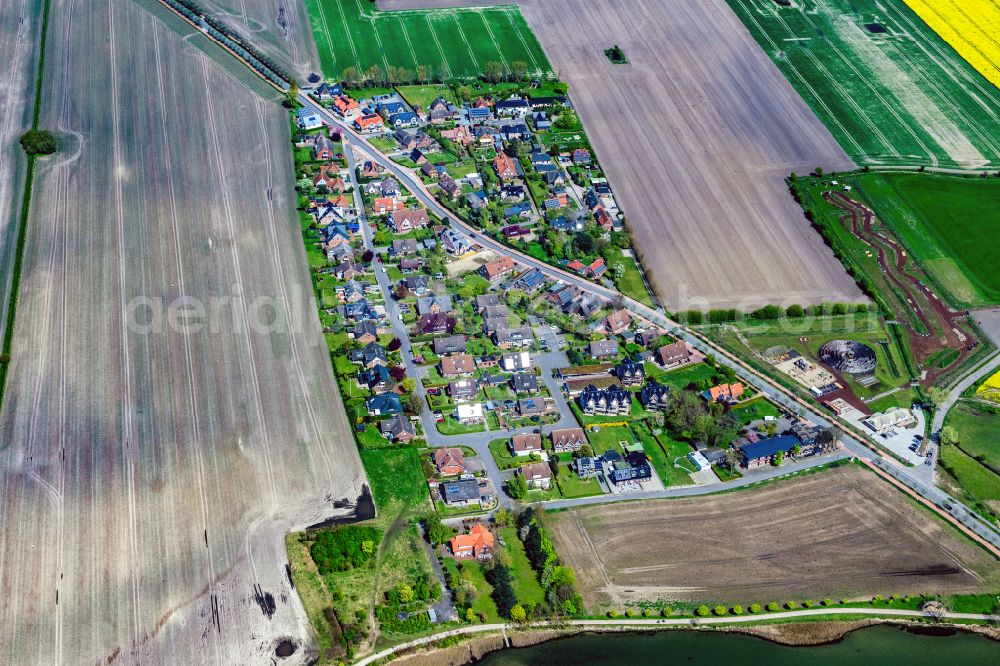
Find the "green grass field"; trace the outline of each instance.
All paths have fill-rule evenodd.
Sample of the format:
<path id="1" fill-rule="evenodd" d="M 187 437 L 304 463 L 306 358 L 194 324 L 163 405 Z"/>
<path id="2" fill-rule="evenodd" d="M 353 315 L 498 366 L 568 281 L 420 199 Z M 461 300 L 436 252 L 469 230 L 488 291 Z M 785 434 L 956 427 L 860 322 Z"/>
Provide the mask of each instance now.
<path id="1" fill-rule="evenodd" d="M 404 68 L 415 74 L 419 66 L 427 69 L 427 77 L 444 80 L 482 75 L 487 61 L 499 62 L 508 73 L 516 62 L 524 62 L 529 73 L 544 75 L 551 73 L 551 67 L 541 47 L 517 7 L 513 5 L 484 8 L 460 8 L 431 10 L 381 11 L 366 0 L 305 0 L 324 73 L 329 78 L 340 78 L 346 68 L 353 67 L 363 74 L 376 65 L 385 73 L 390 68 Z"/>
<path id="2" fill-rule="evenodd" d="M 959 447 L 970 456 L 995 469 L 1000 471 L 1000 409 L 996 410 L 975 403 L 958 402 L 947 416 L 946 424 L 951 425 L 959 432 Z"/>
<path id="3" fill-rule="evenodd" d="M 847 256 L 847 260 L 868 277 L 898 318 L 907 317 L 920 328 L 911 308 L 883 275 L 874 253 L 839 221 L 845 212 L 822 199 L 822 192 L 835 188 L 831 183 L 836 180 L 839 187 L 850 186 L 852 198 L 863 202 L 876 213 L 877 224 L 885 225 L 918 263 L 910 272 L 931 281 L 938 291 L 957 309 L 1000 304 L 1000 245 L 992 241 L 1000 229 L 1000 179 L 911 172 L 889 173 L 853 172 L 818 178 L 798 178 L 795 185 L 801 197 L 803 209 L 814 211 L 818 223 L 832 233 L 836 249 Z"/>
<path id="4" fill-rule="evenodd" d="M 899 0 L 798 0 L 787 8 L 770 1 L 726 0 L 753 36 L 854 161 L 863 164 L 954 166 L 973 168 L 1000 165 L 1000 91 L 987 81 Z M 865 25 L 879 23 L 886 32 L 874 33 Z"/>
<path id="5" fill-rule="evenodd" d="M 982 306 L 1000 304 L 1000 243 L 995 242 L 1000 230 L 1000 178 L 972 178 L 922 173 L 869 173 L 856 176 L 857 188 L 882 220 L 889 224 L 903 243 L 957 306 Z"/>
<path id="6" fill-rule="evenodd" d="M 396 504 L 405 509 L 421 509 L 428 506 L 429 496 L 416 447 L 372 450 L 362 450 L 360 454 L 379 513 L 386 511 L 387 505 Z"/>
<path id="7" fill-rule="evenodd" d="M 1000 465 L 1000 414 L 974 403 L 958 402 L 946 417 L 945 425 L 954 427 L 958 433 L 958 445 L 941 445 L 939 462 L 941 466 L 960 488 L 958 497 L 979 512 L 995 521 L 1000 513 L 1000 476 L 996 472 Z"/>

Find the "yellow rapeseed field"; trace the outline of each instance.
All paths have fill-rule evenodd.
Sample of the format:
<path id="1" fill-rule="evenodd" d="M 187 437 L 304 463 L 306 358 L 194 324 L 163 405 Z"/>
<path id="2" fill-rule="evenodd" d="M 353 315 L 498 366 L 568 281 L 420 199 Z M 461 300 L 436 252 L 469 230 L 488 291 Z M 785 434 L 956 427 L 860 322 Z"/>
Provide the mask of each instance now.
<path id="1" fill-rule="evenodd" d="M 1000 44 L 996 38 L 1000 33 L 1000 3 L 996 0 L 903 0 L 907 5 L 966 60 L 988 80 L 1000 89 Z"/>
<path id="2" fill-rule="evenodd" d="M 983 383 L 976 391 L 976 396 L 981 399 L 1000 403 L 1000 370 Z"/>

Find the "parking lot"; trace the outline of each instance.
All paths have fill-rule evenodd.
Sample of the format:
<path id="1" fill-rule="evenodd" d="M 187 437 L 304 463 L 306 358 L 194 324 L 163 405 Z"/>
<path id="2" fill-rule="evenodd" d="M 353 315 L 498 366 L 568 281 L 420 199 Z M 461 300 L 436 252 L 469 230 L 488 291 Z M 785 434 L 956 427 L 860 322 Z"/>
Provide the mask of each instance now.
<path id="1" fill-rule="evenodd" d="M 912 411 L 918 423 L 910 428 L 895 428 L 877 435 L 861 422 L 866 418 L 860 411 L 852 409 L 842 416 L 863 432 L 871 434 L 879 445 L 891 451 L 904 460 L 914 465 L 924 465 L 926 458 L 918 452 L 922 443 L 917 437 L 923 437 L 925 432 L 925 416 L 923 412 L 918 410 Z"/>

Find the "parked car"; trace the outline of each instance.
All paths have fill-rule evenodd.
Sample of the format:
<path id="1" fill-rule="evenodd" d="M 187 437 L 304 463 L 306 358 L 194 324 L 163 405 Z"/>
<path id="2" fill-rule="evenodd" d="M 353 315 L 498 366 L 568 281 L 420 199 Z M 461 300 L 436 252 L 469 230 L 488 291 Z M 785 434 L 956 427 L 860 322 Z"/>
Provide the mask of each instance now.
<path id="1" fill-rule="evenodd" d="M 431 388 L 426 392 L 431 395 L 436 396 L 440 396 L 441 394 L 441 389 L 439 388 Z"/>

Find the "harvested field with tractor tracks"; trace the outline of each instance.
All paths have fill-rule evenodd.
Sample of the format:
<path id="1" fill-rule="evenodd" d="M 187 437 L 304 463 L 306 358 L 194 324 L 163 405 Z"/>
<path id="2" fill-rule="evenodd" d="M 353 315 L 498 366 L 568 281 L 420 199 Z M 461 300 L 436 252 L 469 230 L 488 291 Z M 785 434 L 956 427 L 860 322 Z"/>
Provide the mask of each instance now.
<path id="1" fill-rule="evenodd" d="M 558 554 L 588 585 L 581 586 L 591 612 L 649 601 L 682 601 L 750 604 L 826 598 L 866 599 L 875 595 L 977 592 L 995 589 L 998 576 L 993 558 L 912 504 L 902 493 L 856 466 L 841 467 L 760 488 L 705 497 L 610 504 L 562 511 L 548 516 Z"/>
<path id="2" fill-rule="evenodd" d="M 42 162 L 36 175 L 7 395 L 0 418 L 0 586 L 5 600 L 0 615 L 7 638 L 0 647 L 0 663 L 41 664 L 270 664 L 279 641 L 291 640 L 297 653 L 283 663 L 309 663 L 309 624 L 287 574 L 283 534 L 328 518 L 354 515 L 367 482 L 343 412 L 318 324 L 294 203 L 287 113 L 264 85 L 234 79 L 194 45 L 195 32 L 155 5 L 147 12 L 134 2 L 53 0 L 41 122 L 73 138 L 62 152 Z"/>

